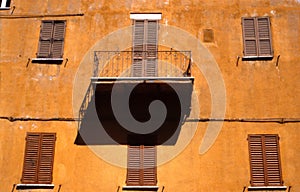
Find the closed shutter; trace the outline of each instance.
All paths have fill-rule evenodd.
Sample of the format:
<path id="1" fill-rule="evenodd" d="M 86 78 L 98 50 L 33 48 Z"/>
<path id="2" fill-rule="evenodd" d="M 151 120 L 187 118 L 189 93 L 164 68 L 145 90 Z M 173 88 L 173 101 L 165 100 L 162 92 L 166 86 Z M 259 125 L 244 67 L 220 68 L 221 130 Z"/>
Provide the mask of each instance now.
<path id="1" fill-rule="evenodd" d="M 148 21 L 147 30 L 147 35 L 146 52 L 147 50 L 146 59 L 146 66 L 145 68 L 146 72 L 146 76 L 150 76 L 154 77 L 157 76 L 157 61 L 158 39 L 158 23 L 155 19 L 154 21 Z"/>
<path id="2" fill-rule="evenodd" d="M 52 57 L 55 58 L 62 58 L 63 54 L 64 41 L 65 31 L 65 21 L 58 21 L 54 23 L 53 39 L 52 52 Z"/>
<path id="3" fill-rule="evenodd" d="M 252 17 L 250 18 L 242 18 L 243 35 L 244 45 L 244 56 L 255 57 L 272 57 L 273 55 L 270 27 L 270 22 L 269 17 Z"/>
<path id="4" fill-rule="evenodd" d="M 127 181 L 127 185 L 130 186 L 136 186 L 140 185 L 141 171 L 141 155 L 140 146 L 128 146 L 128 156 Z"/>
<path id="5" fill-rule="evenodd" d="M 38 183 L 51 183 L 52 181 L 53 162 L 54 158 L 55 137 L 55 134 L 42 134 L 41 137 L 40 157 L 39 162 L 38 181 Z"/>
<path id="6" fill-rule="evenodd" d="M 25 183 L 36 183 L 37 180 L 38 164 L 40 149 L 40 134 L 36 133 L 30 133 L 32 134 L 27 134 L 26 140 L 26 144 L 24 162 L 23 169 L 22 182 Z"/>
<path id="7" fill-rule="evenodd" d="M 267 17 L 263 17 L 261 18 L 257 18 L 258 35 L 259 49 L 259 56 L 271 56 L 273 53 L 271 41 L 270 24 L 269 18 Z"/>
<path id="8" fill-rule="evenodd" d="M 54 133 L 28 133 L 26 139 L 26 144 L 23 169 L 22 180 L 23 183 L 33 183 L 37 184 L 39 183 L 48 184 L 52 182 L 53 159 L 54 157 L 55 142 L 56 134 Z"/>
<path id="9" fill-rule="evenodd" d="M 143 20 L 135 20 L 134 22 L 133 33 L 133 57 L 132 76 L 136 76 L 140 77 L 147 76 L 157 76 L 157 52 L 158 30 L 158 21 L 154 20 L 153 21 Z"/>
<path id="10" fill-rule="evenodd" d="M 52 21 L 43 21 L 42 23 L 40 35 L 40 40 L 39 44 L 38 55 L 36 55 L 40 58 L 49 58 L 51 54 L 51 47 L 52 43 L 53 29 L 54 26 Z"/>
<path id="11" fill-rule="evenodd" d="M 264 186 L 265 184 L 265 170 L 264 166 L 263 149 L 263 144 L 262 137 L 258 135 L 258 136 L 252 135 L 254 136 L 249 136 L 249 144 L 250 156 L 251 176 L 251 184 L 254 186 Z"/>
<path id="12" fill-rule="evenodd" d="M 127 185 L 130 186 L 151 186 L 156 185 L 156 176 L 157 178 L 156 169 L 156 147 L 154 146 L 128 146 L 128 159 L 127 180 Z"/>
<path id="13" fill-rule="evenodd" d="M 279 151 L 279 147 L 278 140 L 279 140 L 277 135 L 270 135 L 264 137 L 265 150 L 266 162 L 266 166 L 267 178 L 266 178 L 268 185 L 273 186 L 282 185 L 281 174 L 280 162 Z"/>
<path id="14" fill-rule="evenodd" d="M 145 29 L 145 21 L 143 20 L 136 20 L 134 21 L 133 34 L 133 57 L 132 76 L 136 77 L 140 77 L 144 76 L 144 68 L 143 55 L 144 47 Z"/>
<path id="15" fill-rule="evenodd" d="M 143 181 L 143 185 L 156 185 L 156 177 L 157 179 L 156 170 L 156 148 L 153 146 L 144 146 L 143 151 Z"/>
<path id="16" fill-rule="evenodd" d="M 63 54 L 64 41 L 65 31 L 66 22 L 64 21 L 42 21 L 40 36 L 39 46 L 38 50 L 37 57 L 42 58 L 62 58 Z"/>
<path id="17" fill-rule="evenodd" d="M 249 143 L 250 164 L 251 172 L 251 186 L 275 186 L 282 185 L 281 173 L 279 153 L 278 135 L 249 135 L 248 139 Z"/>

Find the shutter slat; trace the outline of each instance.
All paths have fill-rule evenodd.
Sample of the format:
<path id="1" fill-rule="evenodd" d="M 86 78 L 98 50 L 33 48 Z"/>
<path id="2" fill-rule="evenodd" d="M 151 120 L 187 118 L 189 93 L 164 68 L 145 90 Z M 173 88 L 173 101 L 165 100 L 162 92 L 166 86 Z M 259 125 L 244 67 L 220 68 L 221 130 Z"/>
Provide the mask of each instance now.
<path id="1" fill-rule="evenodd" d="M 133 60 L 132 69 L 132 76 L 135 77 L 142 77 L 143 75 L 143 70 L 144 72 L 143 67 L 143 66 L 142 62 L 143 63 L 142 59 L 135 59 Z"/>

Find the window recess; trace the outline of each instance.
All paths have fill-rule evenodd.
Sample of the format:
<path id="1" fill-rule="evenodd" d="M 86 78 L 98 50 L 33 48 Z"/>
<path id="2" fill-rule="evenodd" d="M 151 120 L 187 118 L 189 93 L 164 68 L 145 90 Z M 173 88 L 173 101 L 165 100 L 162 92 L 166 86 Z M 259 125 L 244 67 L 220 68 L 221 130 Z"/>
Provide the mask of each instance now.
<path id="1" fill-rule="evenodd" d="M 270 18 L 268 17 L 243 17 L 242 20 L 243 37 L 244 49 L 243 53 L 244 53 L 243 59 L 268 59 L 266 58 L 272 59 L 274 54 L 273 53 L 271 34 L 270 25 Z"/>

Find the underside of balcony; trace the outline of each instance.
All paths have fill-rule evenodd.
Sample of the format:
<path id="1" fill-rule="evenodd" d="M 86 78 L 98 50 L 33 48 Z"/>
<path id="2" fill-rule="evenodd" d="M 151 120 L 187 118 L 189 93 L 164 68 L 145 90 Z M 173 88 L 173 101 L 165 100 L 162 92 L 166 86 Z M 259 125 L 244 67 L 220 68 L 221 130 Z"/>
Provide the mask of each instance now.
<path id="1" fill-rule="evenodd" d="M 190 68 L 191 62 L 190 55 L 175 51 L 170 51 L 157 53 L 153 73 L 148 74 L 143 72 L 143 68 L 137 73 L 132 59 L 133 53 L 129 51 L 124 52 L 95 52 L 95 62 L 94 75 L 91 79 L 91 84 L 80 111 L 80 120 L 81 120 L 79 133 L 75 143 L 80 144 L 95 145 L 116 144 L 114 143 L 129 145 L 174 145 L 177 141 L 182 125 L 190 112 L 194 78 L 190 76 Z M 151 111 L 151 105 L 159 100 L 164 107 Z M 158 125 L 154 117 L 164 117 L 163 122 Z M 152 120 L 154 121 L 153 125 L 146 124 Z M 141 60 L 141 64 L 145 61 Z"/>

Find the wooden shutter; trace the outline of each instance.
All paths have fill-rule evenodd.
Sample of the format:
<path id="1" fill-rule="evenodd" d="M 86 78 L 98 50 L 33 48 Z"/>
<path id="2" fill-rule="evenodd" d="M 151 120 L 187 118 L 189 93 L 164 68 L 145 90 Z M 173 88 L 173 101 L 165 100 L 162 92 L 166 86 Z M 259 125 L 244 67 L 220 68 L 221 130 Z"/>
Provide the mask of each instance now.
<path id="1" fill-rule="evenodd" d="M 157 76 L 157 52 L 158 30 L 158 21 L 154 20 L 153 21 L 143 20 L 135 20 L 134 22 L 133 33 L 133 57 L 132 76 L 136 76 L 140 77 L 147 76 Z"/>
<path id="2" fill-rule="evenodd" d="M 142 173 L 143 175 L 143 179 L 142 184 L 145 185 L 156 185 L 156 177 L 157 179 L 156 170 L 156 148 L 153 146 L 144 146 L 143 151 L 143 169 Z"/>
<path id="3" fill-rule="evenodd" d="M 248 135 L 249 147 L 250 160 L 251 176 L 251 186 L 273 186 L 282 185 L 281 173 L 279 153 L 278 135 Z"/>
<path id="4" fill-rule="evenodd" d="M 249 18 L 242 18 L 243 35 L 244 45 L 244 56 L 253 57 L 272 57 L 273 55 L 272 43 L 271 41 L 270 22 L 269 17 L 253 17 Z"/>
<path id="5" fill-rule="evenodd" d="M 158 23 L 156 20 L 152 20 L 147 22 L 147 31 L 146 50 L 147 51 L 146 58 L 146 64 L 145 68 L 146 72 L 145 71 L 146 76 L 153 76 L 151 77 L 157 76 L 157 56 L 158 44 L 157 46 L 158 38 Z"/>
<path id="6" fill-rule="evenodd" d="M 41 26 L 40 37 L 38 52 L 37 56 L 40 58 L 49 58 L 51 54 L 51 47 L 52 43 L 53 29 L 54 26 L 52 21 L 43 21 Z"/>
<path id="7" fill-rule="evenodd" d="M 250 157 L 251 177 L 251 185 L 256 186 L 264 186 L 265 184 L 265 170 L 264 166 L 263 149 L 263 144 L 262 137 L 259 135 L 251 135 L 253 136 L 249 136 L 248 141 L 249 139 L 249 151 Z"/>
<path id="8" fill-rule="evenodd" d="M 38 133 L 33 133 L 29 134 L 28 132 L 26 139 L 26 142 L 25 153 L 23 169 L 22 182 L 25 183 L 36 183 L 37 179 L 38 165 L 39 156 L 40 148 L 40 134 Z"/>
<path id="9" fill-rule="evenodd" d="M 26 139 L 26 144 L 23 169 L 22 180 L 23 183 L 36 183 L 36 184 L 40 183 L 47 184 L 52 182 L 52 177 L 53 163 L 55 143 L 56 133 L 28 133 Z"/>
<path id="10" fill-rule="evenodd" d="M 156 172 L 156 147 L 154 146 L 128 146 L 128 159 L 127 180 L 127 185 L 130 186 L 149 186 L 156 185 L 156 179 L 157 175 Z"/>
<path id="11" fill-rule="evenodd" d="M 140 146 L 128 146 L 128 156 L 127 180 L 127 185 L 130 186 L 138 186 L 140 185 L 141 175 L 141 153 Z"/>
<path id="12" fill-rule="evenodd" d="M 266 180 L 268 185 L 273 186 L 282 185 L 281 172 L 280 160 L 279 153 L 279 146 L 278 142 L 279 140 L 277 135 L 265 135 L 264 138 L 265 152 L 266 160 L 265 160 L 267 176 Z"/>
<path id="13" fill-rule="evenodd" d="M 52 54 L 53 59 L 54 58 L 62 58 L 63 54 L 64 41 L 65 31 L 65 26 L 66 22 L 64 21 L 57 21 L 54 23 L 53 36 Z"/>
<path id="14" fill-rule="evenodd" d="M 38 52 L 37 56 L 40 58 L 62 58 L 63 54 L 64 41 L 65 31 L 66 22 L 64 21 L 42 21 L 42 23 L 40 35 L 40 40 L 39 45 Z"/>
<path id="15" fill-rule="evenodd" d="M 133 57 L 132 76 L 136 77 L 140 77 L 144 76 L 144 72 L 143 55 L 144 47 L 145 29 L 144 20 L 136 20 L 134 21 L 133 34 Z"/>
<path id="16" fill-rule="evenodd" d="M 52 177 L 53 165 L 54 155 L 55 139 L 55 134 L 41 134 L 41 140 L 40 155 L 39 164 L 38 179 L 38 183 L 51 183 L 52 181 Z"/>
<path id="17" fill-rule="evenodd" d="M 258 51 L 256 50 L 258 49 L 257 45 L 255 25 L 255 19 L 253 18 L 243 18 L 242 21 L 243 31 L 244 49 L 244 55 L 247 56 L 257 56 Z"/>
<path id="18" fill-rule="evenodd" d="M 270 22 L 268 17 L 260 17 L 262 18 L 257 18 L 258 37 L 259 51 L 259 56 L 272 56 L 273 54 L 271 39 L 270 26 Z"/>

